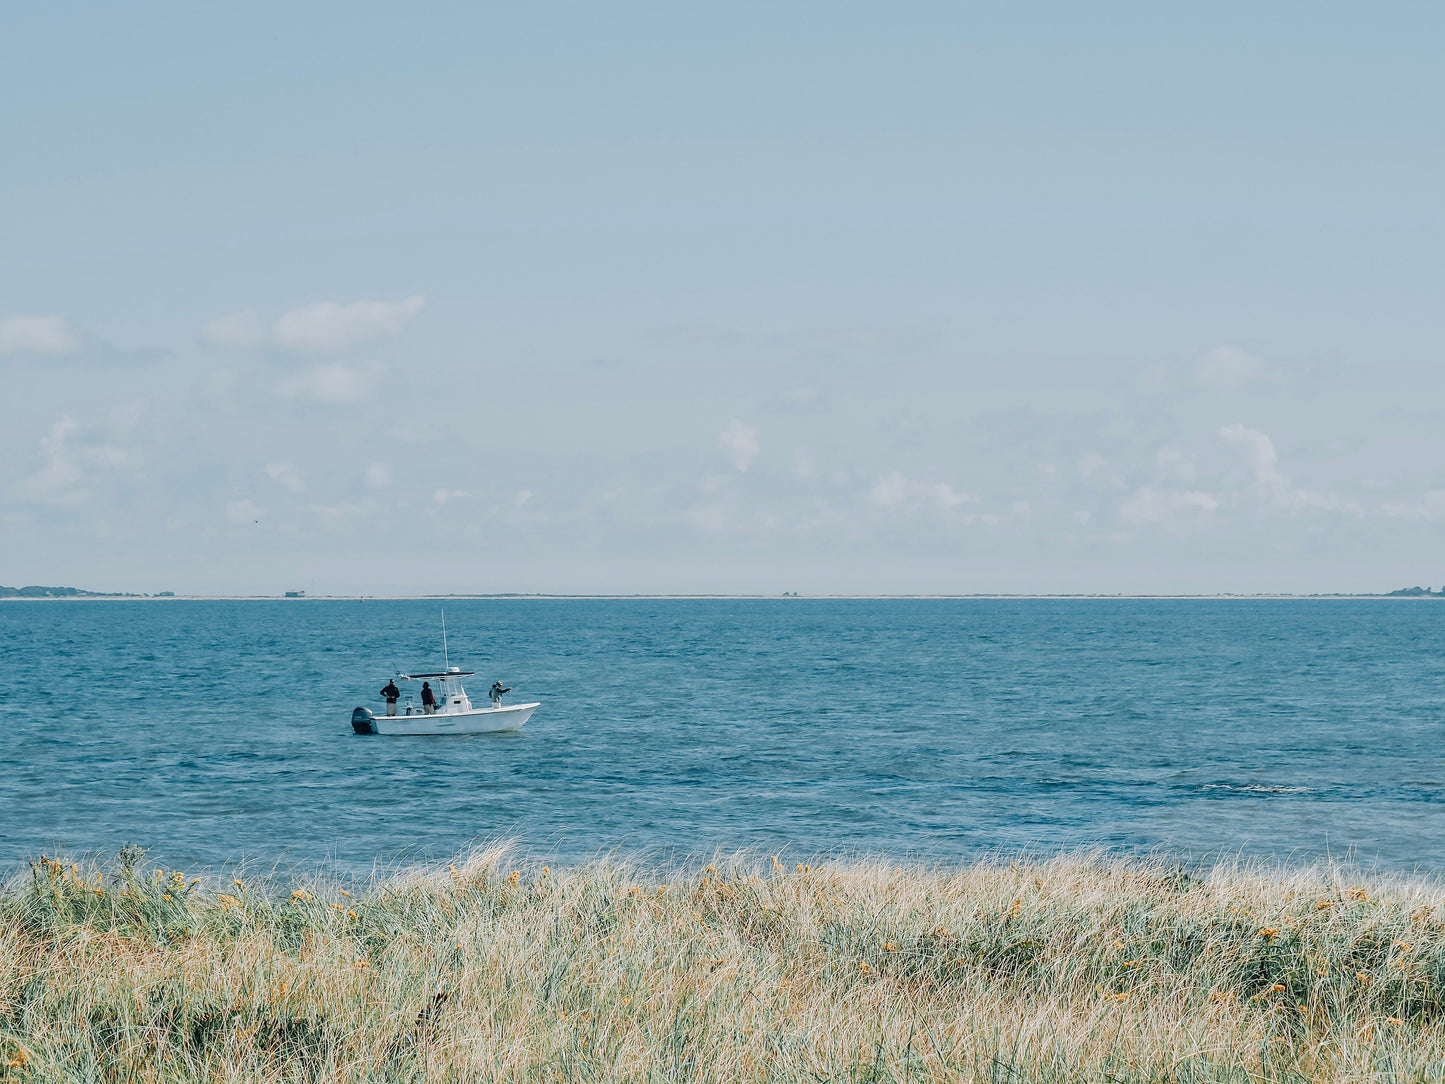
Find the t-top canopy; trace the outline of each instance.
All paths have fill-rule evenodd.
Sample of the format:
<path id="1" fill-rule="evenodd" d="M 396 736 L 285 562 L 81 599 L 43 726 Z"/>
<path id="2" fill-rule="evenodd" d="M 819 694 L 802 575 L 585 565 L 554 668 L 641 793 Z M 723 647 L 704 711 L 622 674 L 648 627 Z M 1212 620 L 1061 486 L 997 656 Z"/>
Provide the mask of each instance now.
<path id="1" fill-rule="evenodd" d="M 457 678 L 465 676 L 474 676 L 474 672 L 455 670 L 437 673 L 424 673 L 411 675 L 407 674 L 398 674 L 396 676 L 404 680 L 418 680 L 432 678 Z"/>

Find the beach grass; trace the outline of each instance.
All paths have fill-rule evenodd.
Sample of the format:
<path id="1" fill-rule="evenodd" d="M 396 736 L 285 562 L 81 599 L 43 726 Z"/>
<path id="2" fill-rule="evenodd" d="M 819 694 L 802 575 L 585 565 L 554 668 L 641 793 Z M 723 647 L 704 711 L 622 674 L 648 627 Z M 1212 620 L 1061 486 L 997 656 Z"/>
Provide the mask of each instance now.
<path id="1" fill-rule="evenodd" d="M 929 868 L 864 861 L 810 865 L 737 854 L 662 875 L 617 857 L 556 869 L 520 861 L 502 845 L 438 866 L 351 885 L 343 879 L 219 884 L 125 862 L 104 872 L 43 857 L 0 894 L 0 1079 L 20 1081 L 925 1081 L 1445 1081 L 1445 889 L 1431 880 L 1361 875 L 1333 866 L 1285 869 L 1237 861 L 1192 871 L 1170 863 L 1093 854 Z"/>

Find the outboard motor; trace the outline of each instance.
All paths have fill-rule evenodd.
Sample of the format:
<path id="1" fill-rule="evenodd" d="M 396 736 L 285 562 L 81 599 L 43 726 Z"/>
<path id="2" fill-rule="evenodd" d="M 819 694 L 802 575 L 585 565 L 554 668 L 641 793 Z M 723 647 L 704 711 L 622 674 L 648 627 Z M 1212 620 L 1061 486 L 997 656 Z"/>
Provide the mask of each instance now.
<path id="1" fill-rule="evenodd" d="M 378 734 L 374 714 L 368 709 L 364 707 L 356 707 L 352 715 L 352 725 L 356 734 Z"/>

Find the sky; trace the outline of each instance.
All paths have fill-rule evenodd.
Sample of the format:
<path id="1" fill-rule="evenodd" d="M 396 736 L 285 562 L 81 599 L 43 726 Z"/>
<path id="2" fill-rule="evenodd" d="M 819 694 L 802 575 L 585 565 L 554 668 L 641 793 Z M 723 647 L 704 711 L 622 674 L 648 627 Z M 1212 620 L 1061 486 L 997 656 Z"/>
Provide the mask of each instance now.
<path id="1" fill-rule="evenodd" d="M 1445 8 L 1429 4 L 1063 4 L 395 5 L 9 5 L 0 27 L 0 583 L 188 593 L 674 592 L 843 593 L 1363 591 L 1445 583 L 1445 303 Z"/>

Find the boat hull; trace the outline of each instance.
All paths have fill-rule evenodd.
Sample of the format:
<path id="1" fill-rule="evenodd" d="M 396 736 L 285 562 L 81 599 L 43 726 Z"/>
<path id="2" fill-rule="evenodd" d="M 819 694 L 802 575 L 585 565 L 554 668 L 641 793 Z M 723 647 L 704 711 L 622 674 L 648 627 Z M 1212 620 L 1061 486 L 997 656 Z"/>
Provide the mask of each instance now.
<path id="1" fill-rule="evenodd" d="M 355 732 L 397 736 L 416 736 L 505 732 L 519 730 L 541 704 L 531 703 L 460 712 L 387 716 L 375 714 L 366 709 L 358 708 L 353 714 L 352 722 Z"/>

